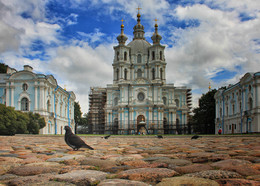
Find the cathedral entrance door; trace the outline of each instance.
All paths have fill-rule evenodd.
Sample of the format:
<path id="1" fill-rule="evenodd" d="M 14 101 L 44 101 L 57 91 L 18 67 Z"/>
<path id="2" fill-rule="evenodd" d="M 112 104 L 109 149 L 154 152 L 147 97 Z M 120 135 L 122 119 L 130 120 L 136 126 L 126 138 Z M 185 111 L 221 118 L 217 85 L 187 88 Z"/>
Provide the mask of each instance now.
<path id="1" fill-rule="evenodd" d="M 137 118 L 137 131 L 139 135 L 139 133 L 142 134 L 146 134 L 146 130 L 145 123 L 146 125 L 145 121 L 145 117 L 143 115 L 139 115 Z"/>

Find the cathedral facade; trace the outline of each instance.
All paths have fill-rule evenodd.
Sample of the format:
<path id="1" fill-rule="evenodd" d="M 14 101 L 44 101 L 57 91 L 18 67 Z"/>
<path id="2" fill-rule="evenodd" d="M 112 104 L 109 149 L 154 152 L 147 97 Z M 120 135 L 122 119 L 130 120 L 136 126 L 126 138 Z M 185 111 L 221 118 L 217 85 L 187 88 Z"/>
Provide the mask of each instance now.
<path id="1" fill-rule="evenodd" d="M 165 47 L 159 42 L 162 38 L 158 32 L 158 26 L 156 23 L 154 33 L 151 38 L 153 42 L 152 44 L 145 40 L 145 36 L 144 27 L 141 23 L 141 16 L 138 12 L 137 17 L 137 23 L 134 27 L 133 40 L 126 45 L 127 38 L 124 32 L 124 24 L 121 25 L 121 34 L 117 37 L 118 45 L 114 47 L 113 74 L 113 84 L 108 84 L 106 88 L 106 103 L 104 108 L 105 120 L 104 132 L 108 134 L 174 134 L 183 132 L 184 127 L 187 127 L 189 114 L 191 106 L 191 90 L 186 87 L 175 87 L 174 84 L 166 84 L 166 72 Z"/>

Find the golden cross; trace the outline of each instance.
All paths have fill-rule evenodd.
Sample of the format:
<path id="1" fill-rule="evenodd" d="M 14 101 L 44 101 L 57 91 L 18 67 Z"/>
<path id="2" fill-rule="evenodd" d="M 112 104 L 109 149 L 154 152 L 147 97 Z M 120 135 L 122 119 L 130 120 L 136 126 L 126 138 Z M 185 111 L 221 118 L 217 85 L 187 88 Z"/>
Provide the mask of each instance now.
<path id="1" fill-rule="evenodd" d="M 135 8 L 138 10 L 138 14 L 140 9 L 143 9 L 138 6 L 138 8 Z"/>
<path id="2" fill-rule="evenodd" d="M 124 20 L 123 19 L 122 20 L 121 19 L 122 25 Z"/>
<path id="3" fill-rule="evenodd" d="M 158 19 L 154 19 L 155 23 L 157 24 Z"/>

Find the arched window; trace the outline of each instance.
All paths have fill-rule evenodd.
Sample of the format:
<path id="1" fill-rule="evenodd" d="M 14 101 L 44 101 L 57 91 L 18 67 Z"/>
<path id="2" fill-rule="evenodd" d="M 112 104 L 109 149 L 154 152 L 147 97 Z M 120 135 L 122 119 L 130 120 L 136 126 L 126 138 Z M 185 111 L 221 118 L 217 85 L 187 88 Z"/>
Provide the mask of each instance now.
<path id="1" fill-rule="evenodd" d="M 155 78 L 155 69 L 153 67 L 152 72 L 152 80 L 156 79 Z"/>
<path id="2" fill-rule="evenodd" d="M 155 53 L 156 52 L 152 51 L 152 60 L 155 60 Z"/>
<path id="3" fill-rule="evenodd" d="M 250 84 L 249 87 L 249 93 L 250 93 L 252 88 Z"/>
<path id="4" fill-rule="evenodd" d="M 124 72 L 124 79 L 127 80 L 127 69 L 125 69 Z"/>
<path id="5" fill-rule="evenodd" d="M 139 69 L 137 71 L 137 77 L 140 78 L 142 77 L 142 71 L 143 70 Z"/>
<path id="6" fill-rule="evenodd" d="M 163 70 L 164 69 L 160 68 L 160 77 L 162 81 L 163 79 Z"/>
<path id="7" fill-rule="evenodd" d="M 118 62 L 119 60 L 119 50 L 117 53 L 117 57 L 116 58 Z"/>
<path id="8" fill-rule="evenodd" d="M 175 99 L 176 106 L 179 107 L 179 100 L 177 99 Z"/>
<path id="9" fill-rule="evenodd" d="M 124 52 L 124 61 L 127 61 L 127 52 Z"/>
<path id="10" fill-rule="evenodd" d="M 137 63 L 141 63 L 142 62 L 142 58 L 141 60 L 142 57 L 141 54 L 138 54 L 137 59 Z"/>
<path id="11" fill-rule="evenodd" d="M 21 103 L 21 111 L 29 111 L 29 100 L 26 98 L 22 98 Z"/>
<path id="12" fill-rule="evenodd" d="M 114 106 L 118 105 L 118 97 L 117 97 L 115 98 L 114 99 Z"/>
<path id="13" fill-rule="evenodd" d="M 160 51 L 160 60 L 162 60 L 162 51 Z"/>
<path id="14" fill-rule="evenodd" d="M 116 80 L 119 80 L 119 69 L 117 69 L 116 72 Z"/>
<path id="15" fill-rule="evenodd" d="M 248 105 L 249 103 L 248 107 L 249 105 L 249 110 L 252 110 L 253 108 L 253 100 L 254 99 L 250 98 L 249 99 Z"/>
<path id="16" fill-rule="evenodd" d="M 22 85 L 23 91 L 26 91 L 28 89 L 28 85 L 25 83 Z"/>
<path id="17" fill-rule="evenodd" d="M 161 98 L 163 99 L 163 102 L 165 106 L 167 103 L 166 97 Z"/>

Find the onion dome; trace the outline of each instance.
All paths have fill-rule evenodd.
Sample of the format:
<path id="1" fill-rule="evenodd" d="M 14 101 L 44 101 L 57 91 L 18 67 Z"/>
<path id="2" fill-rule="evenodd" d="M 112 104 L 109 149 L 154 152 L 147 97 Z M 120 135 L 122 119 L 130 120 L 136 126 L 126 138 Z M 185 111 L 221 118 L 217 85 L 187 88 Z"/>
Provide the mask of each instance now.
<path id="1" fill-rule="evenodd" d="M 155 24 L 155 31 L 152 37 L 150 38 L 153 40 L 153 44 L 159 44 L 161 39 L 163 38 L 158 34 L 158 26 L 156 22 Z M 157 19 L 154 20 L 157 21 Z"/>
<path id="2" fill-rule="evenodd" d="M 121 22 L 122 20 L 121 29 L 121 33 L 117 38 L 117 39 L 119 43 L 120 44 L 124 45 L 127 39 L 128 39 L 126 35 L 124 33 L 124 28 L 123 21 L 124 21 L 122 18 Z"/>
<path id="3" fill-rule="evenodd" d="M 144 35 L 144 27 L 140 22 L 140 18 L 141 16 L 139 12 L 138 11 L 137 18 L 137 23 L 134 27 L 133 30 L 134 28 L 134 33 L 133 31 L 134 36 L 133 40 L 137 39 L 141 39 L 145 40 Z"/>

